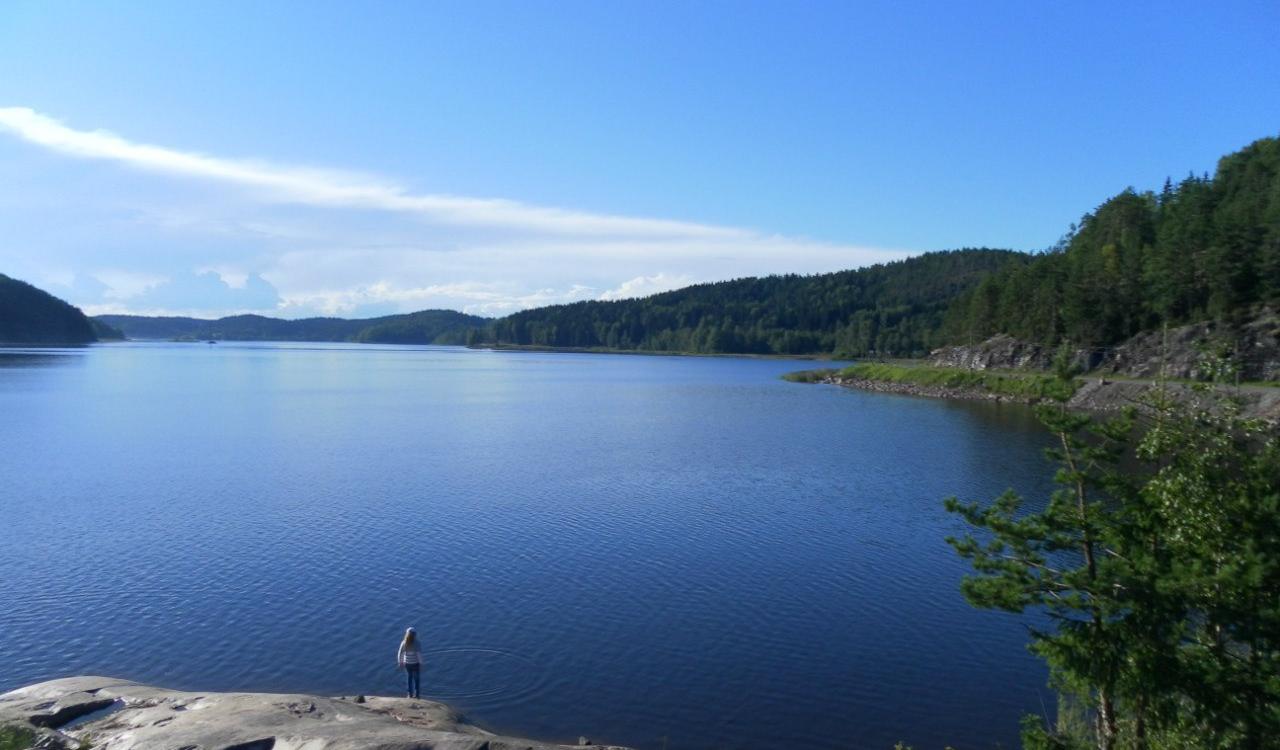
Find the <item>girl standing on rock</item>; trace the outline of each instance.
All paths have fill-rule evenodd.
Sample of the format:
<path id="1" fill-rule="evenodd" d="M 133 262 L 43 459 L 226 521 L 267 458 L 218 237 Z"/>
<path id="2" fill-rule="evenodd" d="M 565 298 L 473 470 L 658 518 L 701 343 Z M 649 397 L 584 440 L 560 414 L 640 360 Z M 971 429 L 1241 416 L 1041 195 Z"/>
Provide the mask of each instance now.
<path id="1" fill-rule="evenodd" d="M 420 670 L 422 660 L 415 629 L 409 626 L 406 631 L 397 653 L 397 665 L 406 671 L 408 698 L 419 698 Z"/>

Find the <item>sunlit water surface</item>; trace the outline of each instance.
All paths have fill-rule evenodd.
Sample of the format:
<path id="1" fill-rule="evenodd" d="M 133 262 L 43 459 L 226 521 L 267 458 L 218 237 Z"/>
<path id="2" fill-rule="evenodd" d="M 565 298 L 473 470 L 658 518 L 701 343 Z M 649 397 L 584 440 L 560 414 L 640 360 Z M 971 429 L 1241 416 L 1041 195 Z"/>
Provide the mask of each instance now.
<path id="1" fill-rule="evenodd" d="M 114 675 L 183 689 L 394 694 L 402 686 L 393 659 L 403 627 L 414 624 L 425 638 L 424 694 L 451 702 L 483 726 L 544 739 L 575 741 L 578 735 L 645 748 L 755 748 L 888 748 L 901 739 L 922 748 L 1011 746 L 1020 714 L 1052 707 L 1043 670 L 1025 650 L 1026 630 L 1014 617 L 970 610 L 956 589 L 965 568 L 943 540 L 962 528 L 941 509 L 944 496 L 988 499 L 1009 487 L 1041 496 L 1049 489 L 1043 435 L 1023 408 L 955 403 L 785 383 L 778 376 L 805 363 L 741 359 L 477 352 L 458 348 L 319 345 L 130 343 L 77 350 L 0 350 L 0 690 L 71 674 Z"/>

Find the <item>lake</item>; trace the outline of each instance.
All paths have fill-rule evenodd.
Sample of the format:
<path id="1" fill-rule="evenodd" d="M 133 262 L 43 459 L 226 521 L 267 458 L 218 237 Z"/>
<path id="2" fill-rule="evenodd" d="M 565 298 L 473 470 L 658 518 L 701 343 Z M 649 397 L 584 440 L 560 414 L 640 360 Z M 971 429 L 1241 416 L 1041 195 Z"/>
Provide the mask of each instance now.
<path id="1" fill-rule="evenodd" d="M 459 348 L 322 344 L 130 343 L 71 350 L 0 350 L 0 691 L 74 673 L 111 675 L 182 689 L 394 695 L 403 689 L 394 654 L 405 626 L 416 626 L 424 640 L 423 696 L 447 701 L 487 728 L 550 740 L 591 739 L 648 748 L 891 748 L 899 739 L 923 748 L 1014 746 L 1022 713 L 1053 711 L 1045 670 L 1025 649 L 1026 626 L 1013 616 L 969 609 L 957 590 L 965 567 L 943 539 L 964 529 L 942 509 L 942 498 L 990 499 L 1009 487 L 1042 498 L 1051 488 L 1045 433 L 1022 406 L 951 402 L 787 383 L 778 376 L 811 363 L 774 360 L 476 351 Z"/>

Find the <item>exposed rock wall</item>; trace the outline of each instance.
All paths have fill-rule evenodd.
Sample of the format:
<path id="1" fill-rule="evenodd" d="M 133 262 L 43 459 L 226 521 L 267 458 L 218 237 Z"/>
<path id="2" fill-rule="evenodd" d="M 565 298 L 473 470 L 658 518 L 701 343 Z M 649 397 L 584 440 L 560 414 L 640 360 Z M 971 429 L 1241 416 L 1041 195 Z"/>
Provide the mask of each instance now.
<path id="1" fill-rule="evenodd" d="M 1068 408 L 1097 412 L 1114 412 L 1128 407 L 1145 408 L 1146 399 L 1157 386 L 1147 382 L 1089 378 L 1067 403 Z M 1280 388 L 1260 386 L 1228 389 L 1229 395 L 1239 401 L 1242 416 L 1264 420 L 1274 426 L 1280 424 Z M 1168 395 L 1179 403 L 1203 403 L 1203 396 L 1196 393 L 1190 386 L 1182 384 L 1168 384 Z"/>
<path id="2" fill-rule="evenodd" d="M 1265 314 L 1238 328 L 1232 329 L 1209 323 L 1205 323 L 1140 334 L 1108 351 L 1098 367 L 1099 371 L 1135 377 L 1152 378 L 1161 376 L 1186 379 L 1202 379 L 1208 375 L 1203 369 L 1205 353 L 1220 354 L 1238 366 L 1243 379 L 1253 381 L 1280 381 L 1280 322 L 1274 314 Z"/>
<path id="3" fill-rule="evenodd" d="M 976 370 L 1049 370 L 1057 353 L 1055 349 L 1038 344 L 1021 341 L 1005 334 L 998 334 L 978 344 L 949 346 L 932 351 L 927 362 L 934 366 Z M 1080 370 L 1091 370 L 1099 366 L 1103 360 L 1102 350 L 1078 349 L 1071 352 L 1071 363 Z"/>
<path id="4" fill-rule="evenodd" d="M 1239 367 L 1241 379 L 1253 381 L 1280 381 L 1280 320 L 1273 312 L 1267 311 L 1237 329 L 1208 322 L 1140 334 L 1117 346 L 1072 350 L 1071 363 L 1082 371 L 1139 378 L 1205 379 L 1209 373 L 1204 370 L 1206 353 L 1221 354 Z M 1021 370 L 1046 370 L 1051 368 L 1056 351 L 1038 344 L 1021 341 L 1000 333 L 979 344 L 942 347 L 932 352 L 928 360 L 930 365 L 976 370 L 1000 369 Z"/>
<path id="5" fill-rule="evenodd" d="M 467 723 L 447 705 L 430 701 L 378 697 L 332 698 L 295 694 L 181 692 L 111 678 L 87 676 L 43 682 L 0 695 L 0 724 L 17 724 L 39 732 L 39 748 L 74 750 L 92 744 L 94 750 L 443 750 L 564 750 L 568 746 L 495 735 Z M 599 750 L 627 750 L 601 745 Z"/>

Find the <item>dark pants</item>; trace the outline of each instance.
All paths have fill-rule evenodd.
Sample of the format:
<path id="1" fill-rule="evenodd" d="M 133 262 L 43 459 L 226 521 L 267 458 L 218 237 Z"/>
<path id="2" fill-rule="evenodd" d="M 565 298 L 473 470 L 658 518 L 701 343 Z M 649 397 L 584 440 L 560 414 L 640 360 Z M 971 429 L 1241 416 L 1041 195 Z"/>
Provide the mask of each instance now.
<path id="1" fill-rule="evenodd" d="M 420 676 L 420 664 L 406 664 L 404 667 L 406 672 L 407 684 L 407 690 L 410 697 L 419 698 Z"/>

